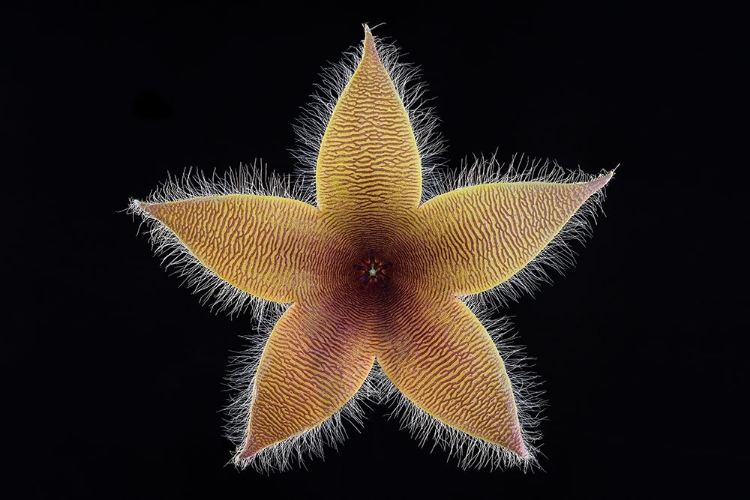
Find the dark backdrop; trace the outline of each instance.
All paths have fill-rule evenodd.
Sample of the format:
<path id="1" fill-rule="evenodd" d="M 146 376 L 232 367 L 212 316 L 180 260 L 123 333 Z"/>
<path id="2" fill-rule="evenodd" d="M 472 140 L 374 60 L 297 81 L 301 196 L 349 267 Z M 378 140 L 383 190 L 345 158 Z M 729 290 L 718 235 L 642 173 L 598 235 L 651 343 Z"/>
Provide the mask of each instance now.
<path id="1" fill-rule="evenodd" d="M 8 328 L 2 336 L 6 387 L 7 498 L 215 498 L 288 497 L 581 498 L 649 497 L 730 492 L 739 457 L 734 441 L 745 418 L 738 408 L 740 352 L 732 338 L 748 328 L 737 316 L 743 295 L 731 262 L 741 246 L 740 197 L 732 192 L 741 164 L 726 153 L 742 137 L 734 121 L 738 33 L 726 26 L 737 13 L 685 11 L 683 7 L 539 6 L 444 10 L 426 2 L 413 12 L 383 4 L 307 7 L 303 12 L 287 4 L 235 7 L 170 5 L 139 7 L 90 2 L 3 7 L 1 68 L 6 265 Z M 122 212 L 130 197 L 144 197 L 168 175 L 192 166 L 220 172 L 261 157 L 276 172 L 292 171 L 293 122 L 319 79 L 319 69 L 362 40 L 362 23 L 387 23 L 375 31 L 405 49 L 407 60 L 420 65 L 449 147 L 444 159 L 452 169 L 470 154 L 495 153 L 505 162 L 517 151 L 594 173 L 620 165 L 591 240 L 580 246 L 577 266 L 499 313 L 511 316 L 546 391 L 542 471 L 461 471 L 442 451 L 419 447 L 380 406 L 371 410 L 363 431 L 303 469 L 267 476 L 226 465 L 233 446 L 222 437 L 222 409 L 227 401 L 224 380 L 232 352 L 242 350 L 252 325 L 248 314 L 235 319 L 213 314 L 161 267 L 133 218 Z"/>

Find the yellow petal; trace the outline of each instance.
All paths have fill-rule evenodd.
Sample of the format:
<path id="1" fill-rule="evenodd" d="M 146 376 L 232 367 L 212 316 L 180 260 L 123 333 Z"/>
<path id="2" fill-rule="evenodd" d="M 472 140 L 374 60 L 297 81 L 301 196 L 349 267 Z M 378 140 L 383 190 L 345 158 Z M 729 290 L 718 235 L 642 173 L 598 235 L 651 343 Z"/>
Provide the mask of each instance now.
<path id="1" fill-rule="evenodd" d="M 353 76 L 337 102 L 321 143 L 316 172 L 317 194 L 319 208 L 349 217 L 352 212 L 367 213 L 372 221 L 386 217 L 395 210 L 416 209 L 421 198 L 421 165 L 416 140 L 406 111 L 390 78 L 379 57 L 372 34 L 366 28 L 363 57 Z"/>
<path id="2" fill-rule="evenodd" d="M 374 346 L 366 331 L 361 331 L 354 314 L 342 314 L 343 308 L 333 300 L 327 307 L 295 304 L 283 315 L 271 333 L 258 366 L 247 436 L 243 449 L 237 458 L 241 460 L 250 458 L 263 449 L 313 429 L 341 409 L 360 387 L 367 377 L 374 362 Z"/>
<path id="3" fill-rule="evenodd" d="M 611 173 L 586 183 L 550 183 L 538 182 L 485 184 L 455 190 L 433 198 L 420 207 L 419 212 L 424 222 L 425 232 L 422 238 L 430 275 L 435 277 L 435 286 L 440 286 L 450 293 L 462 295 L 479 293 L 494 287 L 510 278 L 535 258 L 558 233 L 586 200 L 605 185 L 611 177 Z"/>
<path id="4" fill-rule="evenodd" d="M 528 452 L 522 436 L 512 389 L 502 360 L 492 339 L 475 316 L 461 301 L 448 295 L 430 296 L 423 292 L 421 297 L 410 302 L 393 315 L 386 340 L 378 355 L 378 361 L 387 376 L 405 396 L 420 408 L 439 420 L 472 436 L 506 448 L 526 459 Z"/>
<path id="5" fill-rule="evenodd" d="M 242 290 L 261 298 L 277 302 L 293 302 L 309 293 L 322 273 L 319 262 L 325 253 L 325 239 L 321 235 L 320 213 L 315 207 L 296 200 L 276 197 L 248 195 L 203 197 L 158 204 L 139 203 L 140 208 L 169 228 L 198 260 L 222 279 Z"/>

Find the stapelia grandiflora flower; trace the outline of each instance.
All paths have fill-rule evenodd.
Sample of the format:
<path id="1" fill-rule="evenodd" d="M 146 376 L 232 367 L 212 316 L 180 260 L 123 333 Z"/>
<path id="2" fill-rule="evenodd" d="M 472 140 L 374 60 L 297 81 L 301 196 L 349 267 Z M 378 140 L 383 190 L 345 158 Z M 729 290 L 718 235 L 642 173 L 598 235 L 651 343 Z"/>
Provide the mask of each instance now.
<path id="1" fill-rule="evenodd" d="M 413 72 L 393 62 L 393 51 L 378 43 L 366 27 L 363 47 L 355 56 L 357 62 L 347 78 L 328 111 L 317 148 L 313 204 L 293 197 L 295 190 L 258 190 L 259 173 L 233 175 L 219 182 L 203 179 L 169 184 L 146 202 L 132 200 L 131 209 L 148 220 L 155 243 L 187 266 L 188 280 L 227 301 L 245 297 L 284 305 L 252 366 L 239 374 L 246 391 L 235 403 L 234 414 L 242 421 L 234 463 L 282 469 L 306 453 L 319 453 L 322 443 L 334 444 L 343 434 L 342 417 L 357 421 L 363 416 L 357 399 L 395 397 L 409 427 L 424 441 L 429 435 L 462 459 L 464 465 L 528 464 L 533 458 L 535 433 L 520 424 L 534 419 L 523 417 L 520 382 L 510 378 L 497 344 L 473 310 L 483 303 L 468 299 L 487 291 L 527 289 L 535 277 L 545 277 L 537 261 L 558 264 L 549 248 L 565 251 L 564 236 L 580 237 L 585 220 L 612 173 L 590 178 L 580 173 L 561 177 L 560 172 L 512 172 L 504 177 L 490 173 L 494 164 L 485 164 L 452 183 L 438 178 L 423 163 L 435 145 L 419 142 L 435 122 L 418 113 L 397 76 Z M 432 179 L 431 191 L 456 187 L 423 202 L 423 175 Z M 492 182 L 472 183 L 483 175 Z"/>

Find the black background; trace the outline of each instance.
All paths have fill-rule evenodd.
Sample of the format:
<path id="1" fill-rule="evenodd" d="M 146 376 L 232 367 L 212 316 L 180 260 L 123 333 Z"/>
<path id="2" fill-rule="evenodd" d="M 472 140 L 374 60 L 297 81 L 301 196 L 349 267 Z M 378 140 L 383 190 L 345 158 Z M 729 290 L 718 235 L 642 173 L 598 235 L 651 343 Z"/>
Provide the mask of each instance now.
<path id="1" fill-rule="evenodd" d="M 731 493 L 739 468 L 738 436 L 746 420 L 738 376 L 742 353 L 733 340 L 748 329 L 739 317 L 743 296 L 735 260 L 743 245 L 740 196 L 732 191 L 744 163 L 727 152 L 744 138 L 735 126 L 739 32 L 728 26 L 738 13 L 666 7 L 544 5 L 444 10 L 425 2 L 409 13 L 404 6 L 322 4 L 301 10 L 286 4 L 235 7 L 162 4 L 145 8 L 91 2 L 3 7 L 1 104 L 4 158 L 8 329 L 2 336 L 6 388 L 6 487 L 12 498 L 301 497 L 624 498 Z M 242 350 L 252 325 L 248 314 L 233 320 L 213 313 L 159 265 L 134 220 L 123 212 L 129 197 L 144 197 L 168 175 L 191 165 L 220 172 L 261 157 L 276 172 L 292 171 L 293 123 L 319 79 L 319 70 L 361 40 L 364 21 L 404 49 L 406 60 L 420 65 L 449 147 L 444 159 L 452 169 L 470 154 L 494 153 L 507 162 L 516 151 L 594 173 L 620 165 L 592 238 L 579 250 L 578 266 L 506 309 L 542 380 L 549 404 L 543 426 L 542 471 L 461 471 L 442 451 L 419 447 L 380 406 L 370 412 L 364 430 L 302 469 L 268 476 L 226 465 L 233 447 L 222 435 L 225 377 L 232 352 Z"/>

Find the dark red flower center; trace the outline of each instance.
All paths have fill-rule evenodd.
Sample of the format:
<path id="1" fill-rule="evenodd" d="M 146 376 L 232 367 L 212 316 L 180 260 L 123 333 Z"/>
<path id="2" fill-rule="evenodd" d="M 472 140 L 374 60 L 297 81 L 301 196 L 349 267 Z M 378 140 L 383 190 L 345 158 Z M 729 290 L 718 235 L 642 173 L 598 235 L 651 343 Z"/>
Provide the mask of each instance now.
<path id="1" fill-rule="evenodd" d="M 374 251 L 370 251 L 365 259 L 363 259 L 360 263 L 353 266 L 356 271 L 357 280 L 362 288 L 368 288 L 372 286 L 377 286 L 380 288 L 384 288 L 389 280 L 392 264 L 384 262 L 377 257 Z"/>

